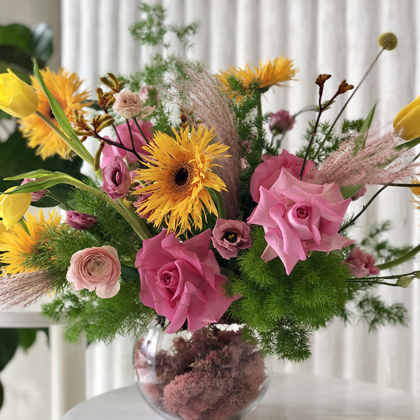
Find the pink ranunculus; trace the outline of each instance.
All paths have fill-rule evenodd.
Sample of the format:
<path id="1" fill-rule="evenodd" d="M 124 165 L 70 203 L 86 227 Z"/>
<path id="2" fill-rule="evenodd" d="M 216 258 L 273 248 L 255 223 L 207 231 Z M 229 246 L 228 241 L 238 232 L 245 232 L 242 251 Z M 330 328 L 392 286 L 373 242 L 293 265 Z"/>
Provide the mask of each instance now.
<path id="1" fill-rule="evenodd" d="M 109 298 L 115 296 L 120 289 L 119 279 L 121 272 L 121 265 L 119 261 L 117 251 L 112 246 L 104 246 L 102 247 L 95 247 L 84 249 L 73 254 L 70 261 L 70 266 L 68 269 L 66 277 L 68 282 L 72 283 L 75 290 L 87 289 L 91 292 L 96 289 L 97 296 L 101 298 Z"/>
<path id="2" fill-rule="evenodd" d="M 380 269 L 377 267 L 375 267 L 375 260 L 373 255 L 364 253 L 360 248 L 356 246 L 350 253 L 344 262 L 344 263 L 352 274 L 356 277 L 359 278 L 365 277 L 371 275 L 376 275 L 380 273 Z"/>
<path id="3" fill-rule="evenodd" d="M 149 121 L 145 121 L 137 120 L 137 122 L 147 139 L 144 139 L 134 120 L 130 120 L 129 123 L 134 144 L 134 149 L 139 155 L 146 156 L 150 155 L 144 148 L 153 136 L 152 130 L 153 126 Z M 129 163 L 137 162 L 138 160 L 135 154 L 118 147 L 109 145 L 105 145 L 102 154 L 101 169 L 113 162 L 115 156 L 119 156 L 122 158 L 126 157 Z M 132 149 L 130 131 L 127 124 L 124 123 L 117 126 L 116 130 L 123 145 L 127 148 Z M 118 138 L 114 141 L 118 142 Z M 109 139 L 109 136 L 104 138 Z"/>
<path id="4" fill-rule="evenodd" d="M 223 286 L 226 282 L 226 278 L 220 274 L 220 268 L 213 253 L 209 248 L 211 232 L 209 228 L 200 234 L 180 243 L 174 234 L 163 230 L 159 235 L 143 241 L 143 248 L 139 250 L 135 264 L 139 271 L 141 282 L 140 298 L 145 305 L 155 309 L 158 314 L 166 317 L 171 323 L 166 333 L 174 333 L 182 327 L 186 319 L 188 320 L 188 330 L 194 331 L 218 321 L 223 315 L 234 299 L 224 296 Z"/>
<path id="5" fill-rule="evenodd" d="M 107 193 L 109 197 L 115 200 L 116 199 L 125 197 L 129 190 L 131 185 L 131 177 L 126 165 L 122 158 L 116 155 L 113 162 L 102 169 L 103 179 L 103 185 L 102 187 L 103 191 Z"/>
<path id="6" fill-rule="evenodd" d="M 284 110 L 281 110 L 276 113 L 269 113 L 270 118 L 269 123 L 269 130 L 274 134 L 280 134 L 292 129 L 296 121 L 293 115 L 290 115 L 288 111 Z"/>
<path id="7" fill-rule="evenodd" d="M 281 154 L 277 156 L 267 155 L 262 156 L 263 163 L 256 168 L 251 178 L 250 190 L 253 200 L 258 203 L 260 199 L 260 187 L 262 186 L 266 189 L 270 189 L 274 182 L 278 179 L 282 169 L 283 168 L 287 169 L 295 178 L 299 178 L 303 162 L 304 160 L 292 154 L 285 150 L 283 150 Z M 306 163 L 303 178 L 310 176 L 312 172 L 317 170 L 314 162 L 308 160 Z"/>
<path id="8" fill-rule="evenodd" d="M 334 184 L 317 185 L 301 181 L 291 174 L 288 169 L 282 168 L 280 175 L 270 188 L 260 187 L 260 199 L 259 203 L 248 220 L 248 223 L 264 226 L 266 240 L 268 245 L 261 257 L 265 262 L 279 256 L 285 266 L 288 275 L 296 264 L 299 260 L 305 260 L 309 250 L 328 252 L 348 246 L 354 242 L 337 234 L 351 199 L 344 200 L 338 185 Z"/>
<path id="9" fill-rule="evenodd" d="M 237 257 L 239 250 L 249 248 L 251 245 L 250 228 L 246 223 L 235 220 L 226 220 L 218 218 L 215 226 L 212 232 L 213 235 L 211 239 L 214 246 L 223 258 L 228 260 L 233 257 Z"/>
<path id="10" fill-rule="evenodd" d="M 367 191 L 367 187 L 365 186 L 364 186 L 361 188 L 351 197 L 352 201 L 356 201 L 357 200 L 365 195 Z"/>
<path id="11" fill-rule="evenodd" d="M 37 191 L 29 193 L 31 194 L 31 202 L 35 202 L 38 201 L 46 195 L 47 191 L 46 189 L 44 189 Z M 24 178 L 24 179 L 21 184 L 22 185 L 23 185 L 29 182 L 36 181 L 36 178 Z"/>
<path id="12" fill-rule="evenodd" d="M 115 102 L 113 106 L 113 110 L 122 116 L 123 118 L 128 119 L 139 116 L 143 108 L 143 104 L 139 93 L 134 93 L 130 91 L 122 91 L 114 94 Z"/>

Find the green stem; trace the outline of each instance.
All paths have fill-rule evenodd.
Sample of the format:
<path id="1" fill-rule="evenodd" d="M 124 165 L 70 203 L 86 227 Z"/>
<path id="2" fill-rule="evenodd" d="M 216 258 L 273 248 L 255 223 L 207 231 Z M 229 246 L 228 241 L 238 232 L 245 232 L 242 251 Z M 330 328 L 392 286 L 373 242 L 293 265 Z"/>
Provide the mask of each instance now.
<path id="1" fill-rule="evenodd" d="M 262 110 L 261 93 L 258 94 L 257 113 L 257 136 L 259 141 L 261 141 L 263 138 L 263 117 Z"/>
<path id="2" fill-rule="evenodd" d="M 74 211 L 74 209 L 65 202 L 58 197 L 52 193 L 50 192 L 52 191 L 47 190 L 46 195 L 46 196 L 50 197 L 62 205 L 67 209 L 65 210 L 70 210 Z"/>
<path id="3" fill-rule="evenodd" d="M 140 127 L 138 123 L 136 118 L 133 118 L 134 121 L 137 127 L 144 139 L 146 143 L 148 143 L 148 139 L 147 138 Z"/>
<path id="4" fill-rule="evenodd" d="M 133 211 L 125 207 L 122 199 L 118 199 L 117 201 L 118 201 L 125 212 L 128 218 L 131 220 L 132 224 L 136 225 L 141 233 L 141 237 L 143 240 L 146 239 L 150 238 L 154 235 L 152 235 L 142 219 Z"/>
<path id="5" fill-rule="evenodd" d="M 47 117 L 37 110 L 35 114 L 47 124 L 66 144 L 71 149 L 91 166 L 93 167 L 94 163 L 94 159 L 93 157 L 84 146 L 80 149 L 74 145 L 73 141 L 62 131 Z"/>
<path id="6" fill-rule="evenodd" d="M 377 265 L 378 268 L 382 270 L 391 268 L 399 265 L 409 260 L 420 251 L 420 244 L 400 257 L 392 261 L 383 264 Z"/>
<path id="7" fill-rule="evenodd" d="M 220 191 L 213 190 L 216 196 L 217 200 L 218 213 L 218 217 L 222 219 L 226 219 L 226 213 L 224 201 L 222 194 Z"/>
<path id="8" fill-rule="evenodd" d="M 345 282 L 353 283 L 357 283 L 374 284 L 385 285 L 395 287 L 401 287 L 397 285 L 398 284 L 385 282 L 375 281 L 368 281 L 368 282 L 360 280 L 348 280 Z"/>

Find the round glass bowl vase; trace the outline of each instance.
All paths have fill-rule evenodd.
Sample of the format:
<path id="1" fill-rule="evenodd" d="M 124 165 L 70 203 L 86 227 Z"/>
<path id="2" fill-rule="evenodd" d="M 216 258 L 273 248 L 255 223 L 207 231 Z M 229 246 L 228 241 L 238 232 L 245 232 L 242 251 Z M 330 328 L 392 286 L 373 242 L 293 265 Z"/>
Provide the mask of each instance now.
<path id="1" fill-rule="evenodd" d="M 155 322 L 150 330 L 136 339 L 133 358 L 136 384 L 140 392 L 149 405 L 165 419 L 202 420 L 217 420 L 240 419 L 257 406 L 268 388 L 271 370 L 268 365 L 268 361 L 258 347 L 256 338 L 246 338 L 242 327 L 237 325 L 211 325 L 195 332 L 181 331 L 175 334 L 166 334 L 160 325 Z"/>

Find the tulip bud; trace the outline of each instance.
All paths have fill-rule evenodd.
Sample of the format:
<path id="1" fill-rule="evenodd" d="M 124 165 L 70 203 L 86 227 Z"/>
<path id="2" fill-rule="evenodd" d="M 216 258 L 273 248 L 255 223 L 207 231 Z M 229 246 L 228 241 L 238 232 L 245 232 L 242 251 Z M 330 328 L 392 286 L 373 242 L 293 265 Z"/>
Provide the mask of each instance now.
<path id="1" fill-rule="evenodd" d="M 38 96 L 34 88 L 23 81 L 8 69 L 8 73 L 0 74 L 0 109 L 13 116 L 19 118 L 24 118 L 29 116 L 37 110 L 38 104 Z"/>
<path id="2" fill-rule="evenodd" d="M 3 223 L 6 229 L 8 229 L 14 225 L 19 222 L 28 209 L 30 205 L 31 201 L 31 193 L 19 193 L 15 194 L 0 194 L 0 216 L 3 220 Z M 15 187 L 7 189 L 6 193 L 12 191 Z"/>
<path id="3" fill-rule="evenodd" d="M 393 123 L 395 134 L 399 135 L 403 139 L 408 141 L 416 138 L 420 136 L 420 96 L 416 98 L 416 99 L 399 111 L 395 118 Z"/>

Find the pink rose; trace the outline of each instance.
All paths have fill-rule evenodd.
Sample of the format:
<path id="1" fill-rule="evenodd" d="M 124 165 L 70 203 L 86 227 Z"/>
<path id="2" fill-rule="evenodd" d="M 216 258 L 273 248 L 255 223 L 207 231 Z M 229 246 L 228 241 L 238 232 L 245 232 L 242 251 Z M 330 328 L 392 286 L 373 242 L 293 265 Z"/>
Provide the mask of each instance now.
<path id="1" fill-rule="evenodd" d="M 166 317 L 171 323 L 166 333 L 174 333 L 182 327 L 186 319 L 188 320 L 188 330 L 194 331 L 206 326 L 210 323 L 217 322 L 223 315 L 234 299 L 225 297 L 222 286 L 226 283 L 226 278 L 220 274 L 220 268 L 213 253 L 209 248 L 211 232 L 209 229 L 196 236 L 181 243 L 173 233 L 168 234 L 164 229 L 159 235 L 143 241 L 143 248 L 139 250 L 136 260 L 136 266 L 139 271 L 141 282 L 140 298 L 145 305 L 155 309 L 158 314 Z"/>
<path id="2" fill-rule="evenodd" d="M 213 235 L 211 239 L 214 246 L 218 251 L 222 257 L 228 260 L 233 257 L 237 257 L 239 250 L 251 247 L 250 228 L 246 223 L 235 220 L 226 220 L 218 218 L 215 226 L 212 232 Z"/>
<path id="3" fill-rule="evenodd" d="M 139 117 L 141 119 L 151 114 L 156 108 L 148 106 L 144 107 L 139 93 L 135 93 L 128 91 L 122 91 L 117 93 L 114 93 L 114 97 L 116 100 L 113 106 L 113 110 L 119 114 L 124 118 L 128 120 L 135 117 Z"/>
<path id="4" fill-rule="evenodd" d="M 271 187 L 278 178 L 283 168 L 287 169 L 295 178 L 299 178 L 303 162 L 304 160 L 290 153 L 284 149 L 281 154 L 277 156 L 267 155 L 261 156 L 264 162 L 256 168 L 251 178 L 250 189 L 253 200 L 258 203 L 260 199 L 260 187 L 262 186 L 266 189 L 270 189 Z M 305 166 L 304 177 L 308 175 L 313 171 L 316 171 L 316 164 L 312 161 L 307 161 Z"/>
<path id="5" fill-rule="evenodd" d="M 380 273 L 380 269 L 375 266 L 375 260 L 373 255 L 364 253 L 359 247 L 355 247 L 350 253 L 344 262 L 349 270 L 355 277 L 360 278 L 365 277 L 371 275 L 376 275 Z"/>
<path id="6" fill-rule="evenodd" d="M 130 120 L 129 123 L 131 129 L 131 133 L 133 137 L 134 147 L 135 151 L 140 155 L 146 156 L 150 154 L 143 147 L 147 145 L 147 142 L 151 140 L 153 136 L 152 130 L 153 126 L 149 121 L 142 121 L 138 120 L 137 122 L 147 139 L 144 139 L 138 128 L 134 120 Z M 128 162 L 132 163 L 138 161 L 136 155 L 118 147 L 109 145 L 105 145 L 102 154 L 101 169 L 113 162 L 115 156 L 119 156 L 122 158 L 127 157 Z M 132 149 L 131 137 L 129 129 L 126 123 L 124 123 L 117 126 L 116 130 L 123 145 L 127 148 Z M 110 137 L 104 137 L 108 139 Z"/>
<path id="7" fill-rule="evenodd" d="M 296 121 L 292 114 L 291 116 L 287 110 L 281 110 L 276 113 L 269 113 L 270 118 L 269 123 L 269 130 L 274 134 L 280 134 L 292 129 Z"/>
<path id="8" fill-rule="evenodd" d="M 264 226 L 266 240 L 268 245 L 261 257 L 265 262 L 279 256 L 285 266 L 288 275 L 297 262 L 306 259 L 307 252 L 312 250 L 327 252 L 350 245 L 352 241 L 338 234 L 339 228 L 351 199 L 344 200 L 338 185 L 334 184 L 317 185 L 303 182 L 294 177 L 287 168 L 282 168 L 280 175 L 270 188 L 260 187 L 260 201 L 248 220 L 248 223 Z"/>
<path id="9" fill-rule="evenodd" d="M 95 247 L 84 249 L 73 254 L 70 261 L 70 265 L 66 277 L 68 282 L 72 283 L 75 290 L 87 289 L 91 292 L 96 289 L 97 296 L 101 298 L 109 298 L 115 296 L 120 289 L 119 279 L 121 272 L 121 265 L 119 261 L 117 251 L 112 246 L 105 246 L 101 247 Z"/>
<path id="10" fill-rule="evenodd" d="M 107 193 L 109 197 L 115 200 L 116 199 L 125 197 L 129 190 L 131 185 L 131 177 L 126 165 L 122 158 L 118 156 L 114 156 L 114 162 L 106 166 L 102 169 L 103 179 L 103 185 L 102 187 L 103 191 Z"/>

